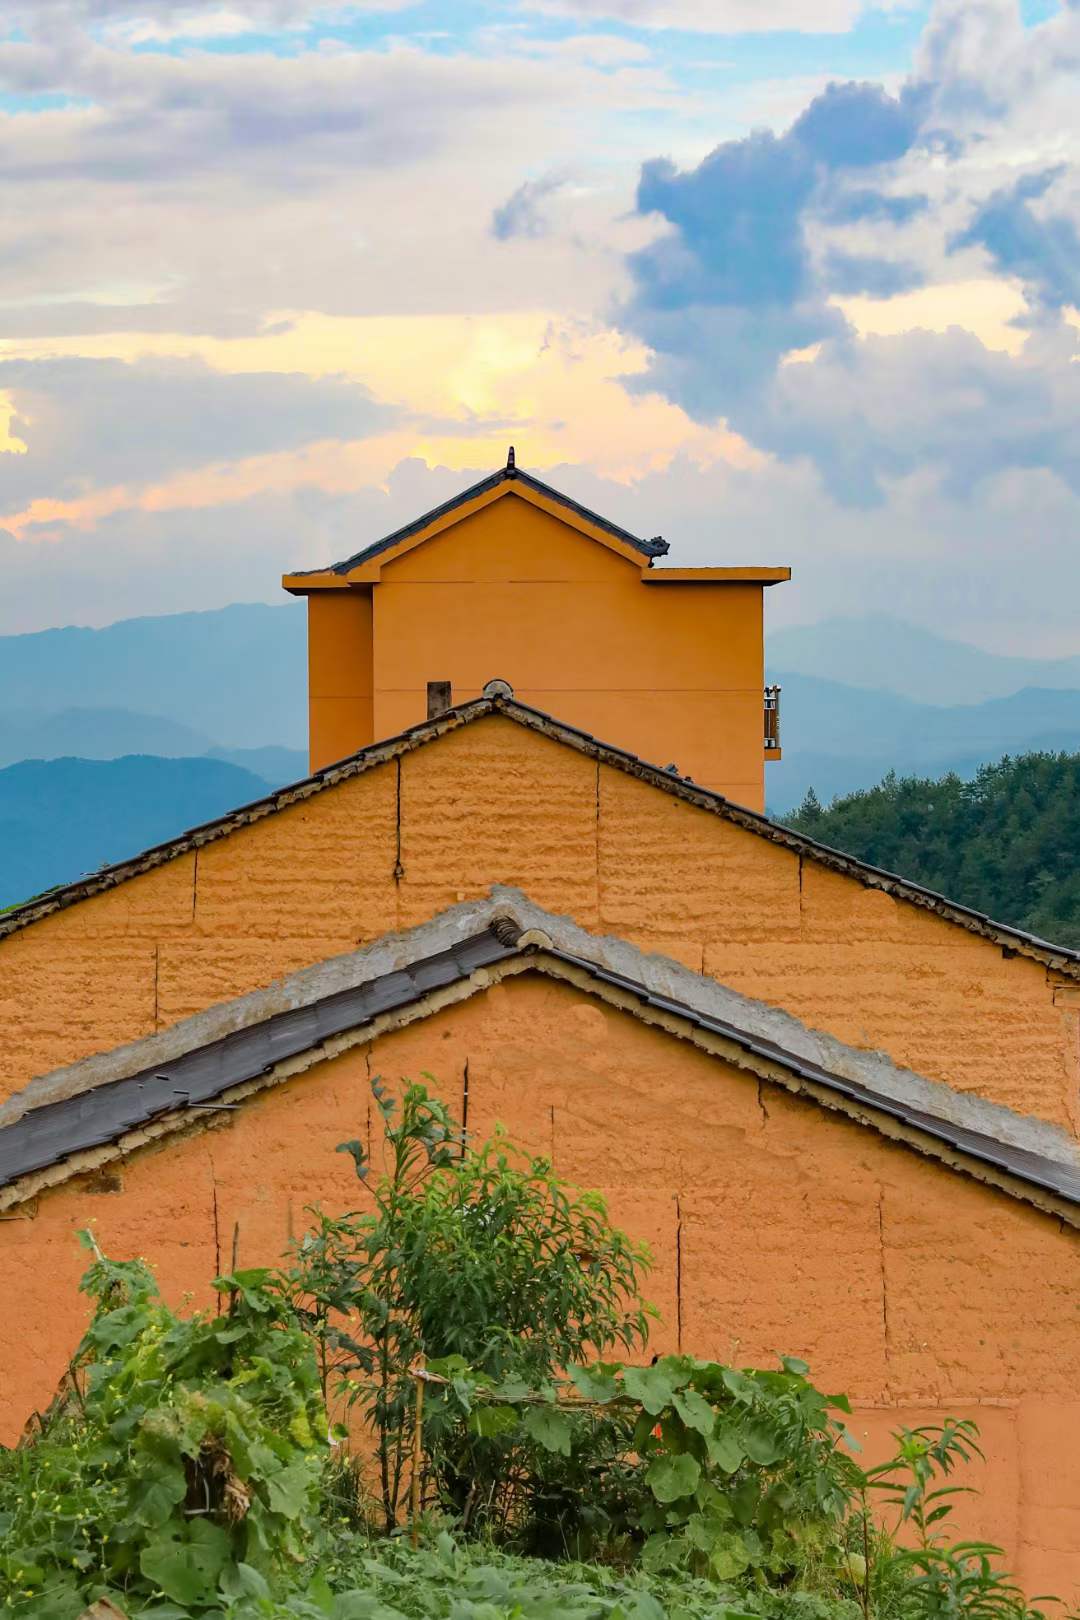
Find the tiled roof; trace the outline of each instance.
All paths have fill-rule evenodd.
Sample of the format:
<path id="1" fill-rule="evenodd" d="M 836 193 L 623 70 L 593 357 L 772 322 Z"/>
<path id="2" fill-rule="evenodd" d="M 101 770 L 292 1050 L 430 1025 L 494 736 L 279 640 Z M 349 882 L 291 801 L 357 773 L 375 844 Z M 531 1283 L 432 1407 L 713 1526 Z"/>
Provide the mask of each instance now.
<path id="1" fill-rule="evenodd" d="M 276 1067 L 309 1052 L 318 1056 L 325 1043 L 408 1007 L 421 1005 L 436 992 L 470 980 L 474 992 L 508 971 L 536 971 L 560 978 L 615 1002 L 625 1012 L 684 1037 L 770 1082 L 802 1094 L 943 1163 L 1071 1220 L 1071 1209 L 1080 1207 L 1080 1168 L 929 1112 L 906 1099 L 838 1073 L 691 1002 L 658 992 L 642 980 L 559 946 L 537 929 L 522 931 L 512 917 L 498 917 L 488 928 L 443 950 L 378 975 L 353 987 L 278 1013 L 175 1058 L 72 1096 L 33 1108 L 0 1131 L 0 1189 L 74 1159 L 72 1174 L 89 1167 L 77 1157 L 114 1144 L 136 1146 L 156 1120 L 190 1125 L 206 1112 L 241 1105 L 228 1099 L 274 1083 Z"/>
<path id="2" fill-rule="evenodd" d="M 522 485 L 568 509 L 580 517 L 638 551 L 643 558 L 650 560 L 667 554 L 670 545 L 663 538 L 642 539 L 582 505 L 561 491 L 517 467 L 511 459 L 507 465 L 465 489 L 450 499 L 345 559 L 320 569 L 294 570 L 289 577 L 302 578 L 305 574 L 332 573 L 345 574 L 396 546 L 456 509 L 505 483 Z"/>
<path id="3" fill-rule="evenodd" d="M 1072 977 L 1080 978 L 1080 951 L 1053 943 L 953 901 L 924 886 L 840 852 L 669 770 L 643 761 L 631 753 L 516 700 L 498 681 L 491 692 L 371 745 L 317 773 L 120 862 L 35 897 L 0 914 L 0 938 L 232 832 L 414 750 L 452 730 L 498 714 L 745 829 L 822 866 L 923 908 L 977 935 L 993 940 L 1008 952 L 1027 955 Z"/>

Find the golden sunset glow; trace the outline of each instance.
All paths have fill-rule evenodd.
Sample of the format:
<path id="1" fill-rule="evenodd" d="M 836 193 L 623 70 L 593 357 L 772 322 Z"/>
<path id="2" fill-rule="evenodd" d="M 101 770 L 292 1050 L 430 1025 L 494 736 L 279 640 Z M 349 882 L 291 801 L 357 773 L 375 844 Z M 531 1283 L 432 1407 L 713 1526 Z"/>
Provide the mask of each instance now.
<path id="1" fill-rule="evenodd" d="M 80 356 L 133 362 L 141 358 L 199 358 L 223 373 L 302 373 L 309 377 L 344 376 L 363 384 L 375 398 L 401 410 L 403 426 L 359 440 L 317 442 L 289 451 L 206 465 L 147 486 L 112 486 L 70 500 L 40 499 L 0 516 L 0 522 L 19 538 L 30 538 L 43 525 L 65 524 L 85 528 L 125 506 L 152 512 L 221 505 L 264 492 L 315 486 L 337 494 L 383 483 L 395 465 L 410 456 L 453 469 L 480 469 L 501 464 L 509 442 L 516 442 L 523 463 L 537 469 L 584 459 L 605 475 L 624 482 L 669 465 L 674 455 L 686 455 L 703 466 L 721 460 L 740 466 L 759 466 L 765 459 L 734 432 L 695 424 L 679 407 L 654 394 L 630 394 L 620 379 L 644 372 L 648 351 L 617 334 L 540 311 L 489 317 L 423 317 L 337 318 L 314 314 L 274 314 L 266 335 L 230 340 L 170 334 L 116 333 L 79 340 Z M 71 354 L 70 344 L 52 339 L 6 345 L 8 352 L 28 360 Z M 414 365 L 402 361 L 412 354 L 423 359 Z"/>
<path id="2" fill-rule="evenodd" d="M 26 455 L 28 448 L 27 444 L 12 431 L 12 423 L 17 413 L 15 405 L 9 392 L 0 391 L 0 454 Z"/>
<path id="3" fill-rule="evenodd" d="M 1017 355 L 1023 347 L 1025 332 L 1011 323 L 1028 308 L 1022 290 L 1012 282 L 988 279 L 932 285 L 885 299 L 865 297 L 837 298 L 833 300 L 861 336 L 895 336 L 916 329 L 942 333 L 955 326 L 974 334 L 986 347 Z"/>

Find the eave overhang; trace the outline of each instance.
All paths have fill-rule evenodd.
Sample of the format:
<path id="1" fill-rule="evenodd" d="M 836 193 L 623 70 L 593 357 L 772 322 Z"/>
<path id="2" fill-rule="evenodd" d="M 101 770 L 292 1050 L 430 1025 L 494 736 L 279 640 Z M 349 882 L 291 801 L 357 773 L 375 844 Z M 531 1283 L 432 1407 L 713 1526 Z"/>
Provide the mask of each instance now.
<path id="1" fill-rule="evenodd" d="M 551 918 L 552 930 L 522 924 L 511 914 L 495 914 L 488 926 L 442 950 L 405 960 L 330 995 L 309 995 L 297 1004 L 139 1069 L 138 1057 L 158 1039 L 151 1036 L 123 1050 L 128 1064 L 122 1077 L 28 1108 L 0 1131 L 0 1209 L 23 1203 L 46 1189 L 167 1135 L 209 1127 L 255 1094 L 299 1076 L 332 1057 L 521 974 L 535 974 L 565 983 L 762 1081 L 813 1101 L 950 1168 L 1080 1229 L 1080 1170 L 1072 1143 L 1071 1160 L 1016 1141 L 1014 1124 L 1026 1124 L 998 1106 L 983 1103 L 979 1126 L 931 1112 L 923 1093 L 905 1094 L 873 1084 L 873 1055 L 839 1046 L 847 1073 L 831 1068 L 715 1010 L 713 981 L 684 972 L 685 996 L 658 990 L 645 958 L 624 944 L 634 971 L 621 970 L 556 942 L 560 920 Z M 752 1023 L 754 1004 L 728 991 L 734 1005 L 748 1008 Z M 992 1131 L 994 1119 L 1005 1121 L 1005 1135 Z"/>

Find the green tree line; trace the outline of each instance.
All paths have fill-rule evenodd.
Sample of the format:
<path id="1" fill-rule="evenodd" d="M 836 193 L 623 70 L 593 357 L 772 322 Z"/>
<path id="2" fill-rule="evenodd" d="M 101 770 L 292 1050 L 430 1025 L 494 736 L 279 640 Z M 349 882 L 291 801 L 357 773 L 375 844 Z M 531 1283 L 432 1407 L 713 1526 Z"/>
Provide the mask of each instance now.
<path id="1" fill-rule="evenodd" d="M 1080 754 L 1030 753 L 981 767 L 974 779 L 966 782 L 953 773 L 936 780 L 888 774 L 876 787 L 837 798 L 826 808 L 811 789 L 786 824 L 848 854 L 925 885 L 954 900 L 1059 944 L 1080 948 Z"/>

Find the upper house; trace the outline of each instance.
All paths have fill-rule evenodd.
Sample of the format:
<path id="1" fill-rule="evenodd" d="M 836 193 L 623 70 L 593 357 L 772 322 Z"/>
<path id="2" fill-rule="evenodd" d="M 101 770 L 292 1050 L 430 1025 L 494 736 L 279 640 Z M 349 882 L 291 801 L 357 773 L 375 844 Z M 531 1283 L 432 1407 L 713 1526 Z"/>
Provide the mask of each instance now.
<path id="1" fill-rule="evenodd" d="M 285 590 L 308 598 L 310 761 L 313 772 L 480 692 L 493 677 L 506 680 L 519 700 L 758 810 L 764 805 L 764 760 L 780 756 L 776 690 L 764 691 L 763 589 L 791 578 L 788 567 L 655 567 L 670 548 L 663 538 L 641 539 L 517 467 L 511 448 L 506 465 L 442 505 L 339 563 L 283 576 Z"/>

